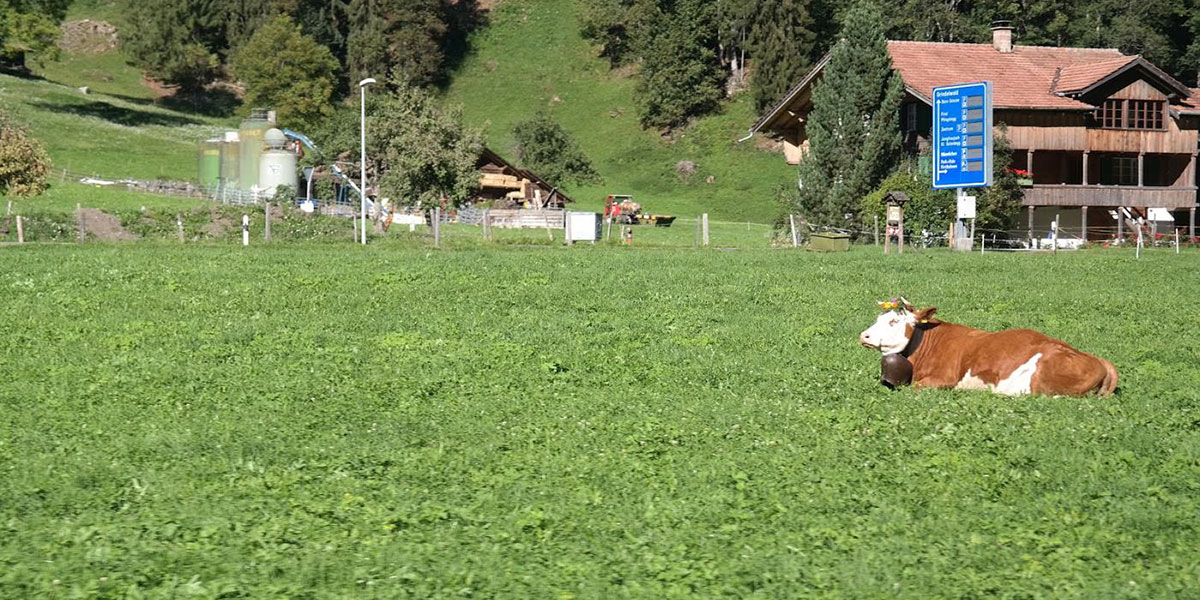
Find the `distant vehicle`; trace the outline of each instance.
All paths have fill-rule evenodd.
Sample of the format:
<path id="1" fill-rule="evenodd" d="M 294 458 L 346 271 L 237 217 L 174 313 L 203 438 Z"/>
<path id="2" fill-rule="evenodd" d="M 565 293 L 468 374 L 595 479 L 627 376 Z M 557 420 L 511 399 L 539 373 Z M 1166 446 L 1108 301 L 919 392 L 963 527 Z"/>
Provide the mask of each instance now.
<path id="1" fill-rule="evenodd" d="M 646 224 L 664 227 L 669 227 L 676 217 L 669 215 L 643 214 L 641 205 L 633 200 L 633 195 L 607 195 L 605 203 L 604 216 L 611 222 L 622 224 Z"/>

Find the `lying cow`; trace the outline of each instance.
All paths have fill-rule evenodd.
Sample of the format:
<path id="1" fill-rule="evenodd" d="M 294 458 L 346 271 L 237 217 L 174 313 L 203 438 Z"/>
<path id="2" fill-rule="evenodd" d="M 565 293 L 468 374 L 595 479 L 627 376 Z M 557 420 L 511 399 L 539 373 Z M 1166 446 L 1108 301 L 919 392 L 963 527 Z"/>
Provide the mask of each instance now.
<path id="1" fill-rule="evenodd" d="M 879 303 L 884 311 L 873 325 L 860 334 L 860 342 L 865 346 L 880 350 L 884 355 L 884 384 L 905 384 L 909 378 L 915 387 L 986 389 L 1005 395 L 1033 393 L 1051 395 L 1083 395 L 1093 392 L 1109 396 L 1116 388 L 1119 374 L 1110 362 L 1076 350 L 1064 342 L 1028 329 L 988 332 L 931 318 L 937 309 L 933 307 L 918 310 L 905 299 Z"/>

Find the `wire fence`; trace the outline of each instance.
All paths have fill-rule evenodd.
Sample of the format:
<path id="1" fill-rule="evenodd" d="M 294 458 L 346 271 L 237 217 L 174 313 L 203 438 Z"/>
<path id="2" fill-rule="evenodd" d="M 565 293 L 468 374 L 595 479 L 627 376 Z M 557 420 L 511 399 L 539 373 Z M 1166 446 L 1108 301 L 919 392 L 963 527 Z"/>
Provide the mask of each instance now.
<path id="1" fill-rule="evenodd" d="M 1169 247 L 1200 244 L 1200 236 L 1191 236 L 1189 226 L 1171 225 L 1159 226 L 1155 221 L 1128 219 L 1121 225 L 1088 225 L 1085 230 L 1082 225 L 1075 227 L 1056 226 L 1053 222 L 1047 225 L 1010 229 L 978 228 L 969 236 L 974 247 L 992 251 L 1007 251 L 1011 252 L 1053 250 L 1070 250 L 1093 246 L 1117 246 L 1139 244 L 1139 233 L 1143 246 Z M 813 233 L 828 233 L 849 235 L 859 243 L 882 245 L 887 234 L 887 227 L 841 227 L 812 224 L 796 218 L 797 238 L 803 240 Z M 914 249 L 948 247 L 955 238 L 949 231 L 914 231 L 907 229 L 903 233 L 905 247 Z M 898 235 L 892 234 L 892 239 L 898 241 Z"/>
<path id="2" fill-rule="evenodd" d="M 1082 226 L 1074 227 L 1039 224 L 1015 229 L 974 229 L 969 247 L 991 252 L 1012 252 L 1078 249 L 1089 246 L 1121 246 L 1138 244 L 1140 233 L 1142 246 L 1200 245 L 1200 237 L 1190 237 L 1188 227 L 1169 226 L 1161 227 L 1154 221 L 1127 219 L 1122 225 L 1110 224 L 1102 217 L 1103 224 L 1089 224 L 1085 232 Z M 223 184 L 205 186 L 187 181 L 115 179 L 56 168 L 51 177 L 102 187 L 123 187 L 133 192 L 193 199 L 231 206 L 261 206 L 268 202 L 287 204 L 305 213 L 348 218 L 358 217 L 364 208 L 357 192 L 348 185 L 334 185 L 332 196 L 307 198 L 307 189 L 298 194 L 268 195 L 258 190 L 243 190 Z M 814 233 L 848 234 L 857 244 L 884 245 L 887 226 L 838 227 L 811 223 L 796 216 L 794 238 L 788 229 L 766 224 L 707 219 L 707 224 L 727 235 L 739 231 L 729 240 L 735 245 L 749 247 L 756 239 L 766 246 L 805 245 Z M 484 228 L 485 215 L 489 215 L 487 227 L 514 229 L 563 229 L 566 211 L 561 209 L 503 211 L 466 207 L 437 211 L 440 223 Z M 365 206 L 369 219 L 410 226 L 431 225 L 434 211 L 427 207 L 406 208 L 376 205 L 368 199 Z M 915 250 L 949 247 L 954 239 L 950 232 L 906 229 L 903 233 L 905 248 Z M 702 214 L 694 218 L 682 217 L 675 220 L 675 229 L 695 227 L 695 240 L 688 234 L 670 235 L 674 244 L 700 246 Z M 668 239 L 660 235 L 638 235 L 639 239 Z M 639 227 L 643 233 L 651 230 Z"/>

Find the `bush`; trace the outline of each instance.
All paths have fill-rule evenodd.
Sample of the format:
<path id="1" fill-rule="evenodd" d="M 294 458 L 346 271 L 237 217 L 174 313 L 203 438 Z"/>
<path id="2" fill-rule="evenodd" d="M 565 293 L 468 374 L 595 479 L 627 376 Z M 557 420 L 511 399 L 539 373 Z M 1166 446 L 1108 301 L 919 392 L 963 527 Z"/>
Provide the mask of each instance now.
<path id="1" fill-rule="evenodd" d="M 909 202 L 904 205 L 904 221 L 905 231 L 911 235 L 919 235 L 923 230 L 933 233 L 946 232 L 955 215 L 956 208 L 953 191 L 945 190 L 932 190 L 932 176 L 920 172 L 915 161 L 910 159 L 904 162 L 898 170 L 883 181 L 877 189 L 863 198 L 861 206 L 862 221 L 865 225 L 871 223 L 873 217 L 879 217 L 882 226 L 886 219 L 885 195 L 892 191 L 900 191 L 908 196 Z"/>
<path id="2" fill-rule="evenodd" d="M 546 112 L 539 112 L 530 119 L 514 125 L 513 133 L 518 145 L 518 154 L 521 164 L 555 186 L 560 186 L 571 182 L 584 183 L 597 180 L 599 177 L 590 161 L 571 135 Z"/>
<path id="3" fill-rule="evenodd" d="M 24 127 L 14 121 L 5 112 L 0 112 L 0 195 L 27 197 L 40 195 L 46 188 L 46 178 L 51 168 L 51 161 L 41 142 L 31 136 Z"/>

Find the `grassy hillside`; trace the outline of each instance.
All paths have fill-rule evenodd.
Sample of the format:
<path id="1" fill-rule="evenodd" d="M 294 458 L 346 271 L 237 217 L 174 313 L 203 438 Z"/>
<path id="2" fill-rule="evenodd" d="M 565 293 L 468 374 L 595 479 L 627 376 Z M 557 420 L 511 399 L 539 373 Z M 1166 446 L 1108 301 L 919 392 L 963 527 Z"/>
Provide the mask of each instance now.
<path id="1" fill-rule="evenodd" d="M 67 168 L 73 172 L 114 177 L 194 179 L 196 175 L 196 142 L 218 133 L 225 124 L 220 120 L 166 109 L 155 105 L 147 99 L 94 92 L 84 95 L 73 85 L 66 85 L 50 79 L 27 79 L 0 74 L 0 101 L 45 144 L 56 168 Z"/>
<path id="2" fill-rule="evenodd" d="M 670 140 L 640 127 L 633 98 L 634 81 L 628 71 L 614 72 L 578 34 L 572 0 L 506 0 L 492 11 L 491 25 L 472 40 L 476 50 L 456 74 L 445 99 L 462 104 L 469 122 L 485 127 L 493 148 L 514 159 L 511 126 L 545 107 L 575 135 L 604 178 L 600 183 L 566 189 L 584 207 L 597 208 L 607 193 L 633 194 L 649 211 L 691 217 L 707 210 L 715 220 L 767 222 L 775 216 L 774 189 L 792 178 L 779 155 L 735 143 L 755 117 L 745 95 L 726 106 L 723 113 L 703 119 Z M 37 67 L 38 78 L 28 79 L 0 75 L 0 101 L 25 122 L 46 145 L 57 168 L 109 177 L 188 179 L 195 178 L 195 143 L 235 124 L 237 120 L 208 117 L 162 103 L 117 49 L 99 53 L 64 52 L 60 59 Z M 106 20 L 121 27 L 121 16 L 110 1 L 79 0 L 72 8 L 68 20 Z M 685 160 L 696 162 L 699 171 L 685 180 L 675 174 L 676 163 Z M 77 90 L 84 85 L 91 91 L 86 95 Z"/>
<path id="3" fill-rule="evenodd" d="M 46 146 L 56 168 L 66 168 L 78 173 L 111 177 L 194 179 L 196 175 L 196 142 L 213 135 L 237 120 L 213 118 L 171 108 L 156 100 L 155 92 L 144 84 L 140 70 L 128 65 L 120 51 L 113 49 L 104 52 L 66 51 L 56 60 L 32 66 L 36 75 L 30 79 L 0 74 L 0 102 L 30 128 Z M 121 18 L 113 3 L 102 0 L 78 0 L 67 15 L 68 22 L 88 19 L 109 21 L 120 27 Z M 78 90 L 85 86 L 90 90 L 86 95 Z"/>
<path id="4" fill-rule="evenodd" d="M 506 0 L 491 12 L 491 25 L 473 40 L 474 54 L 457 73 L 446 97 L 463 105 L 468 121 L 485 127 L 491 144 L 501 153 L 514 158 L 511 126 L 544 107 L 575 135 L 604 178 L 603 183 L 567 189 L 583 206 L 598 207 L 607 193 L 632 193 L 651 212 L 691 215 L 707 210 L 717 219 L 767 221 L 775 217 L 774 188 L 790 181 L 791 173 L 779 155 L 756 149 L 752 144 L 735 144 L 755 118 L 746 94 L 728 106 L 722 114 L 700 120 L 673 143 L 663 141 L 657 132 L 641 130 L 633 97 L 634 80 L 625 72 L 613 72 L 578 33 L 572 0 Z M 688 160 L 698 163 L 699 171 L 685 182 L 674 174 L 677 161 Z M 711 174 L 714 183 L 705 183 Z"/>

